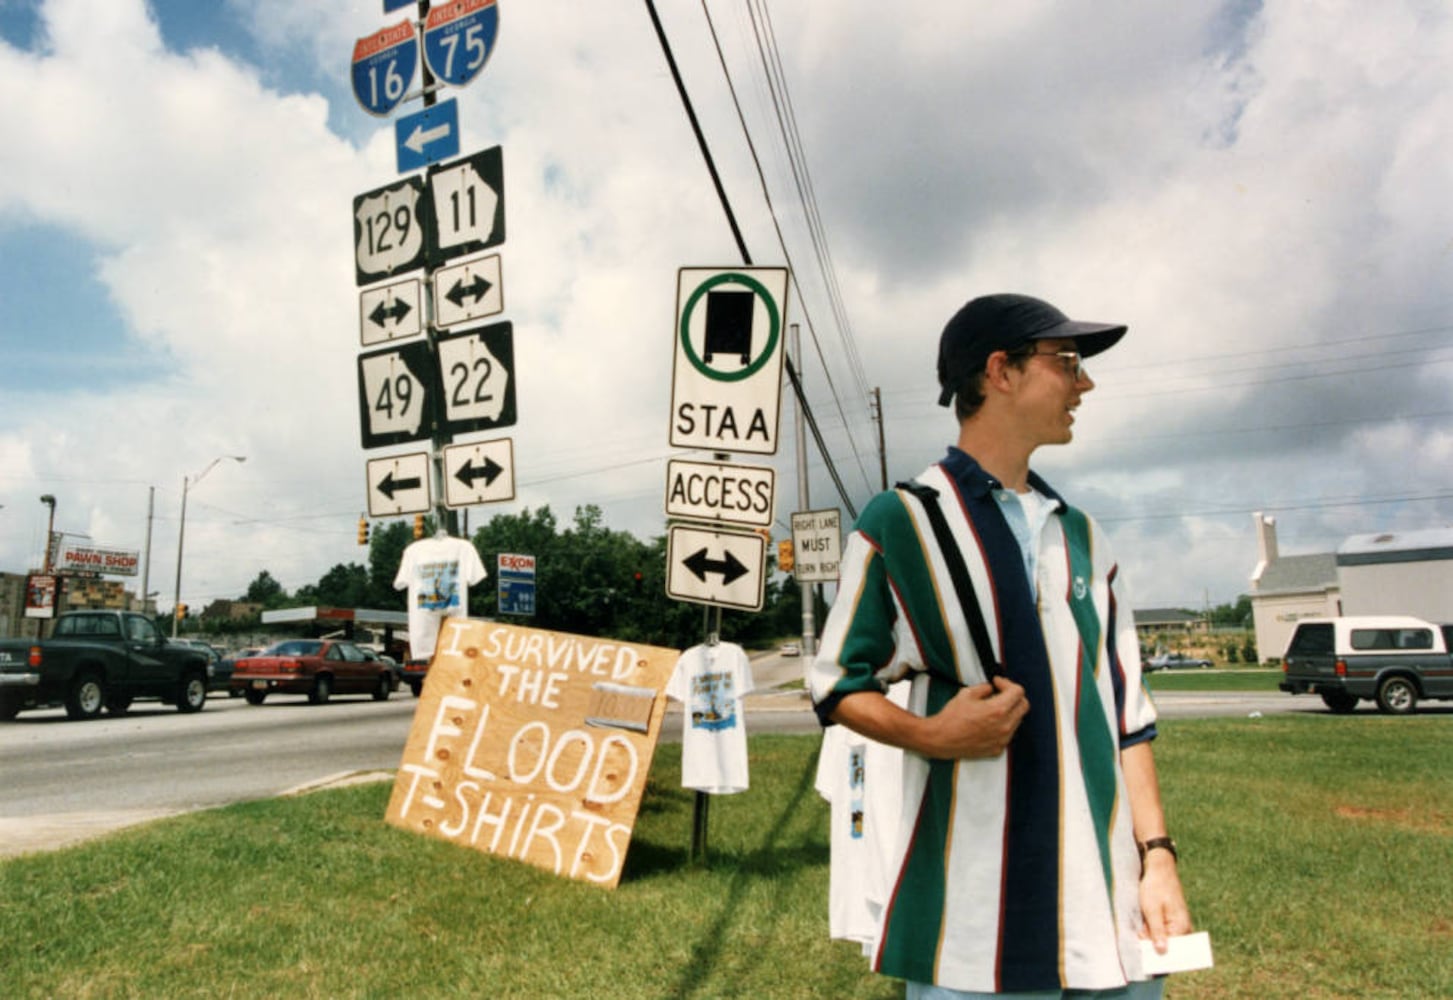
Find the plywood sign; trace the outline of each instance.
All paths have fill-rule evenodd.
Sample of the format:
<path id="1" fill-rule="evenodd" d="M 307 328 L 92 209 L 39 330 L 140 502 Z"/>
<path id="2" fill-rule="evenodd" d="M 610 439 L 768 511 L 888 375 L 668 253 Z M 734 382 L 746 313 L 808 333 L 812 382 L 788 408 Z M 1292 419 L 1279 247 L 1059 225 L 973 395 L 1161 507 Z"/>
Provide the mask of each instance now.
<path id="1" fill-rule="evenodd" d="M 443 625 L 385 817 L 390 824 L 489 853 L 512 857 L 564 876 L 611 887 L 618 883 L 663 718 L 666 686 L 680 654 L 675 650 L 465 619 L 449 619 Z"/>

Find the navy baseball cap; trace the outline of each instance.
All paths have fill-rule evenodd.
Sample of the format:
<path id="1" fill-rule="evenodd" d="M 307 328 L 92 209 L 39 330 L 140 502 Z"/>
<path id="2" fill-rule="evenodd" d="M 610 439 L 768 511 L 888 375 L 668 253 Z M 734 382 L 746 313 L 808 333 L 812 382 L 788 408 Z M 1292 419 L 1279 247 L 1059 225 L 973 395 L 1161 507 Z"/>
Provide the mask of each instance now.
<path id="1" fill-rule="evenodd" d="M 983 370 L 990 354 L 996 351 L 1011 351 L 1035 340 L 1058 338 L 1074 339 L 1080 357 L 1089 357 L 1109 349 L 1127 332 L 1127 325 L 1072 320 L 1048 302 L 1027 295 L 1000 293 L 975 298 L 962 307 L 948 322 L 941 336 L 938 359 L 938 377 L 941 388 L 939 404 L 948 407 L 959 387 L 970 377 Z"/>

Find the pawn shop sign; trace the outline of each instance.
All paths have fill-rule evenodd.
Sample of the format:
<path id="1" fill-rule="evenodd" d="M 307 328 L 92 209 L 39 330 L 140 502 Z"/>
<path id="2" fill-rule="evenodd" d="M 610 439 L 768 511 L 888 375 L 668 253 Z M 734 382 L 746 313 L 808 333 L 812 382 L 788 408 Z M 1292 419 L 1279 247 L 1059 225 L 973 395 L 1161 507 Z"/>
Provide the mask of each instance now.
<path id="1" fill-rule="evenodd" d="M 670 440 L 671 446 L 733 453 L 773 454 L 777 453 L 788 273 L 786 268 L 679 269 Z"/>

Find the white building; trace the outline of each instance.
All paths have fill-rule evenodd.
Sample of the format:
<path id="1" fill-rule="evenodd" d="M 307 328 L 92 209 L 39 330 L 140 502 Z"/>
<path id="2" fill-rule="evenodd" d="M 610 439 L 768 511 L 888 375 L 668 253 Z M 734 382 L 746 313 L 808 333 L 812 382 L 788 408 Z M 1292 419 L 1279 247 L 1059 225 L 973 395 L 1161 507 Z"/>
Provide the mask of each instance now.
<path id="1" fill-rule="evenodd" d="M 1389 614 L 1411 615 L 1439 623 L 1453 623 L 1453 528 L 1360 535 L 1348 538 L 1335 552 L 1281 557 L 1277 545 L 1274 517 L 1254 513 L 1260 558 L 1251 576 L 1251 598 L 1258 651 L 1263 660 L 1282 657 L 1296 622 L 1304 618 L 1344 615 Z"/>
<path id="2" fill-rule="evenodd" d="M 1407 614 L 1437 623 L 1453 623 L 1453 527 L 1415 531 L 1395 532 L 1353 536 L 1342 543 L 1336 553 L 1337 574 L 1342 590 L 1345 614 Z"/>

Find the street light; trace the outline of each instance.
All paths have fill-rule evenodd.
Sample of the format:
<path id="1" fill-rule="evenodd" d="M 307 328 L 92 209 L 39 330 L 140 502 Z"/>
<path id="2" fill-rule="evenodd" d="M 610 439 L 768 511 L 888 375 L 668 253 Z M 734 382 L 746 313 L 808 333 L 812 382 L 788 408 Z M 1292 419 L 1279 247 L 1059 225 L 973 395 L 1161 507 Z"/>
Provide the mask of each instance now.
<path id="1" fill-rule="evenodd" d="M 198 483 L 221 461 L 228 459 L 241 463 L 246 461 L 246 456 L 224 455 L 214 459 L 198 474 L 189 480 L 184 476 L 179 528 L 177 561 L 172 622 L 172 638 L 177 637 L 179 624 L 176 612 L 180 605 L 180 592 L 182 573 L 183 551 L 187 497 L 190 485 Z"/>
<path id="2" fill-rule="evenodd" d="M 45 494 L 40 497 L 40 501 L 49 507 L 48 526 L 45 541 L 45 553 L 43 559 L 43 572 L 49 575 L 52 565 L 52 541 L 54 526 L 56 499 L 53 495 Z"/>

